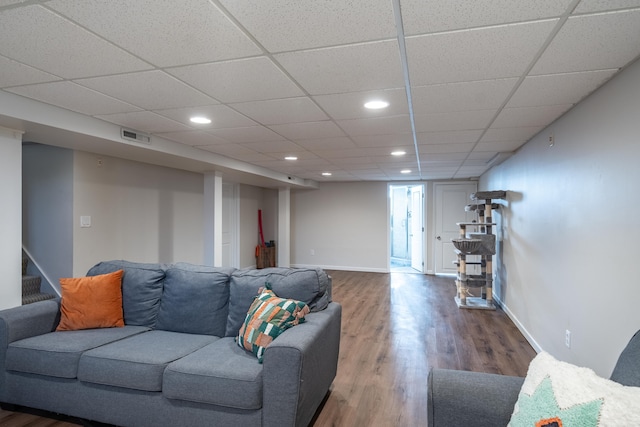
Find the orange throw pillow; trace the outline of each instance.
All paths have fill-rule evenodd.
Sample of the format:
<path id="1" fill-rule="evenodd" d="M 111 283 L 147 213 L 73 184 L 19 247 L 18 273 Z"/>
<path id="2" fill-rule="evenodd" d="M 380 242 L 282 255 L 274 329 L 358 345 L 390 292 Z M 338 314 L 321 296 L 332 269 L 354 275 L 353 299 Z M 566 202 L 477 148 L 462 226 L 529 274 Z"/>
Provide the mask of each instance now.
<path id="1" fill-rule="evenodd" d="M 112 273 L 101 275 L 78 278 L 60 278 L 60 283 L 62 291 L 61 308 L 61 319 L 56 331 L 61 331 L 124 326 L 122 302 L 122 282 L 123 270 L 119 270 Z"/>

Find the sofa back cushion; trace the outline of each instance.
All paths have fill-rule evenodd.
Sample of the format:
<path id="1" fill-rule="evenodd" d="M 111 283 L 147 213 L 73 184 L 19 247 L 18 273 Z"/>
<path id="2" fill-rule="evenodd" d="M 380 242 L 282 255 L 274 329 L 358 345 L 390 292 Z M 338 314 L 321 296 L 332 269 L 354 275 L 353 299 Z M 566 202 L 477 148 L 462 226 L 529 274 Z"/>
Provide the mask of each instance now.
<path id="1" fill-rule="evenodd" d="M 161 330 L 224 337 L 228 313 L 229 291 L 229 279 L 234 269 L 201 266 L 184 263 L 178 263 L 167 267 L 162 298 L 155 328 Z"/>
<path id="2" fill-rule="evenodd" d="M 163 264 L 154 264 L 140 263 L 118 260 L 99 262 L 87 272 L 87 276 L 92 276 L 109 273 L 122 269 L 124 271 L 122 279 L 122 294 L 124 321 L 126 325 L 144 326 L 150 328 L 155 328 L 156 319 L 160 305 L 165 274 Z"/>
<path id="3" fill-rule="evenodd" d="M 610 379 L 626 386 L 640 387 L 640 331 L 637 331 L 620 355 L 612 373 Z"/>
<path id="4" fill-rule="evenodd" d="M 325 271 L 319 268 L 267 268 L 263 269 L 246 269 L 234 271 L 231 276 L 230 287 L 229 312 L 226 329 L 226 337 L 237 336 L 249 309 L 260 288 L 269 283 L 275 294 L 282 298 L 301 301 L 307 304 L 312 312 L 323 310 L 331 300 L 331 280 Z"/>

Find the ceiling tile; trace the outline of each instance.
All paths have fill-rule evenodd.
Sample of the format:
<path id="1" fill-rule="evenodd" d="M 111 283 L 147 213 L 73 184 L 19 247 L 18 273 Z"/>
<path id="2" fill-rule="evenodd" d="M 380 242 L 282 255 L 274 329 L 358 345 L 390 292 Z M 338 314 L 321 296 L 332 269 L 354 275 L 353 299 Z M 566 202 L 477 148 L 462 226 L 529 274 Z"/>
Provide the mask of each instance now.
<path id="1" fill-rule="evenodd" d="M 308 97 L 299 97 L 295 98 L 291 98 L 232 104 L 232 107 L 258 122 L 265 125 L 282 124 L 300 122 L 320 121 L 328 119 L 327 115 Z"/>
<path id="2" fill-rule="evenodd" d="M 374 135 L 353 136 L 351 138 L 358 147 L 391 147 L 409 145 L 414 145 L 412 133 L 406 133 L 404 134 Z"/>
<path id="3" fill-rule="evenodd" d="M 140 107 L 146 109 L 160 109 L 197 106 L 216 104 L 215 100 L 193 89 L 171 76 L 159 70 L 76 80 L 77 83 Z"/>
<path id="4" fill-rule="evenodd" d="M 150 65 L 108 42 L 40 6 L 25 6 L 25 7 L 5 10 L 0 13 L 0 28 L 1 33 L 0 54 L 63 78 L 73 78 L 102 75 L 150 69 Z"/>
<path id="5" fill-rule="evenodd" d="M 290 141 L 283 140 L 279 141 L 266 141 L 247 143 L 241 144 L 244 146 L 257 152 L 262 153 L 285 153 L 293 155 L 297 152 L 304 151 L 304 149 L 298 145 Z"/>
<path id="6" fill-rule="evenodd" d="M 415 86 L 411 88 L 414 113 L 419 114 L 474 110 L 498 109 L 505 101 L 518 80 L 514 78 L 504 79 L 442 84 L 425 86 Z"/>
<path id="7" fill-rule="evenodd" d="M 471 151 L 476 143 L 449 143 L 447 144 L 429 144 L 419 145 L 418 149 L 420 156 L 421 161 L 429 161 L 429 154 L 454 153 L 467 153 Z"/>
<path id="8" fill-rule="evenodd" d="M 286 138 L 291 140 L 314 139 L 326 138 L 344 136 L 344 134 L 336 124 L 330 121 L 322 121 L 320 122 L 312 122 L 275 125 L 269 126 L 269 128 Z"/>
<path id="9" fill-rule="evenodd" d="M 2 56 L 0 56 L 0 69 L 3 73 L 0 73 L 0 88 L 4 88 L 13 86 L 49 82 L 60 80 L 60 78 L 51 74 L 41 71 L 29 66 Z"/>
<path id="10" fill-rule="evenodd" d="M 411 37 L 406 38 L 408 62 L 412 85 L 416 86 L 443 83 L 504 78 L 520 76 L 527 68 L 536 54 L 540 49 L 558 20 L 548 20 L 529 23 L 503 26 Z"/>
<path id="11" fill-rule="evenodd" d="M 523 82 L 507 104 L 506 107 L 511 108 L 516 107 L 535 106 L 556 105 L 577 103 L 585 96 L 590 93 L 610 78 L 618 71 L 616 70 L 604 70 L 602 71 L 536 76 L 525 78 Z"/>
<path id="12" fill-rule="evenodd" d="M 356 145 L 352 142 L 350 138 L 346 137 L 334 137 L 330 138 L 310 139 L 301 140 L 297 140 L 296 143 L 300 146 L 304 148 L 312 151 L 325 150 L 332 150 L 343 149 L 356 148 Z"/>
<path id="13" fill-rule="evenodd" d="M 6 90 L 20 95 L 74 111 L 90 115 L 109 114 L 139 111 L 140 109 L 132 105 L 107 96 L 95 91 L 68 81 L 62 81 L 17 87 Z"/>
<path id="14" fill-rule="evenodd" d="M 495 128 L 518 127 L 529 126 L 545 126 L 549 124 L 559 117 L 573 106 L 573 104 L 558 105 L 531 107 L 504 108 L 490 127 Z"/>
<path id="15" fill-rule="evenodd" d="M 417 142 L 419 144 L 435 144 L 458 143 L 469 143 L 478 141 L 483 131 L 481 130 L 455 131 L 433 132 L 420 132 L 416 134 Z"/>
<path id="16" fill-rule="evenodd" d="M 149 111 L 134 112 L 105 115 L 96 115 L 97 118 L 139 131 L 148 133 L 165 132 L 188 130 L 187 126 Z"/>
<path id="17" fill-rule="evenodd" d="M 98 1 L 54 0 L 46 5 L 79 23 L 83 26 L 157 66 L 164 67 L 190 63 L 201 63 L 257 55 L 262 53 L 261 49 L 226 17 L 212 2 L 204 0 L 181 0 L 178 7 L 172 1 L 139 0 L 133 1 L 122 0 Z"/>
<path id="18" fill-rule="evenodd" d="M 294 97 L 304 95 L 297 85 L 288 77 L 267 57 L 253 58 L 175 68 L 166 70 L 170 73 L 196 88 L 225 103 L 230 103 L 274 99 Z"/>
<path id="19" fill-rule="evenodd" d="M 304 2 L 288 0 L 272 0 L 263 2 L 232 0 L 220 0 L 225 8 L 267 49 L 272 52 L 296 50 L 396 37 L 395 24 L 392 5 L 388 0 L 369 0 L 365 2 L 354 2 L 327 0 L 316 0 L 312 2 Z"/>
<path id="20" fill-rule="evenodd" d="M 271 141 L 282 140 L 283 137 L 263 126 L 252 126 L 248 127 L 215 129 L 208 130 L 207 133 L 215 135 L 235 143 L 244 143 L 264 141 Z"/>
<path id="21" fill-rule="evenodd" d="M 222 138 L 200 131 L 195 131 L 185 131 L 162 133 L 158 133 L 157 135 L 164 138 L 185 144 L 193 146 L 210 145 L 225 144 L 230 142 Z"/>
<path id="22" fill-rule="evenodd" d="M 479 110 L 475 111 L 467 111 L 417 115 L 414 117 L 416 130 L 418 132 L 431 132 L 448 131 L 471 130 L 484 129 L 496 114 L 497 110 Z"/>
<path id="23" fill-rule="evenodd" d="M 207 106 L 183 108 L 164 110 L 157 110 L 154 112 L 177 121 L 194 128 L 203 129 L 238 127 L 247 127 L 257 125 L 254 121 L 224 105 L 211 105 Z M 203 116 L 210 119 L 212 123 L 206 124 L 194 124 L 189 119 L 194 116 Z"/>
<path id="24" fill-rule="evenodd" d="M 314 95 L 351 92 L 403 87 L 403 77 L 397 40 L 348 45 L 329 48 L 293 52 L 275 55 L 276 59 L 287 71 L 309 94 Z M 366 70 L 375 70 L 375 72 L 366 72 Z"/>
<path id="25" fill-rule="evenodd" d="M 381 135 L 404 134 L 411 132 L 411 125 L 408 114 L 400 116 L 383 117 L 359 119 L 343 120 L 337 122 L 340 127 L 350 136 Z"/>
<path id="26" fill-rule="evenodd" d="M 583 13 L 596 12 L 610 10 L 614 10 L 626 8 L 640 7 L 640 0 L 581 0 L 573 13 L 576 14 Z"/>
<path id="27" fill-rule="evenodd" d="M 534 1 L 526 0 L 469 0 L 401 0 L 403 22 L 406 35 L 411 35 L 454 30 L 542 19 L 559 16 L 563 14 L 572 0 L 538 0 Z"/>
<path id="28" fill-rule="evenodd" d="M 594 15 L 576 16 L 570 17 L 533 68 L 530 74 L 534 75 L 608 69 L 621 67 L 636 57 L 640 52 L 639 46 L 640 34 L 640 8 L 630 11 L 614 12 Z"/>
<path id="29" fill-rule="evenodd" d="M 318 95 L 313 97 L 316 102 L 335 120 L 401 115 L 409 113 L 405 88 L 394 89 L 322 95 Z M 382 100 L 388 102 L 389 106 L 383 109 L 366 109 L 363 104 L 373 100 Z"/>

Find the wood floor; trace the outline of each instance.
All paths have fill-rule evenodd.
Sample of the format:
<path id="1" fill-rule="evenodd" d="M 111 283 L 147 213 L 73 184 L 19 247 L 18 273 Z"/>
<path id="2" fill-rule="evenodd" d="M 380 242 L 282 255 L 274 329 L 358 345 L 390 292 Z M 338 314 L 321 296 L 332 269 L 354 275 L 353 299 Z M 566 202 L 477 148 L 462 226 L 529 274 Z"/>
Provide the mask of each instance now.
<path id="1" fill-rule="evenodd" d="M 338 373 L 324 405 L 312 423 L 314 427 L 337 426 L 378 426 L 409 427 L 426 425 L 426 379 L 430 367 L 466 370 L 524 376 L 535 352 L 503 311 L 459 310 L 454 301 L 455 286 L 452 278 L 398 273 L 392 274 L 331 271 L 333 279 L 333 299 L 343 305 L 342 334 Z M 0 425 L 14 427 L 65 427 L 78 424 L 48 417 L 0 410 Z"/>

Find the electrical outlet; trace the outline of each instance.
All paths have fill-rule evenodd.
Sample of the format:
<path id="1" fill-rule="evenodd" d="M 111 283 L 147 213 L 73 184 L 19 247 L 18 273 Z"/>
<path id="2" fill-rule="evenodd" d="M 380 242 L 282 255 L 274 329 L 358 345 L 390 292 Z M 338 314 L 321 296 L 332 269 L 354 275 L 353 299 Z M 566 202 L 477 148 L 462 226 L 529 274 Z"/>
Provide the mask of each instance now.
<path id="1" fill-rule="evenodd" d="M 567 329 L 565 332 L 565 344 L 567 348 L 571 348 L 571 331 Z"/>
<path id="2" fill-rule="evenodd" d="M 310 255 L 313 256 L 315 255 L 315 251 L 314 249 L 310 249 Z"/>

